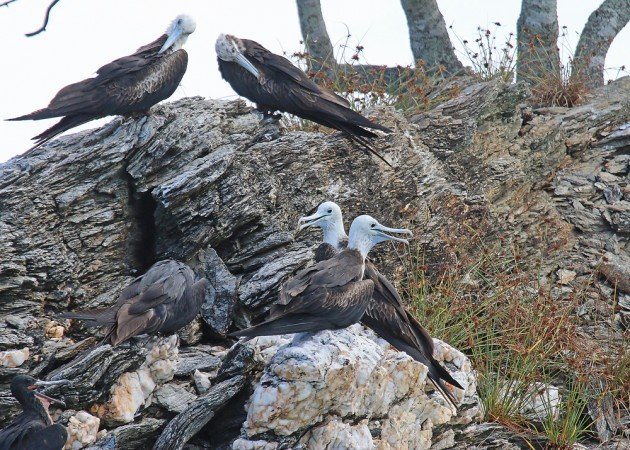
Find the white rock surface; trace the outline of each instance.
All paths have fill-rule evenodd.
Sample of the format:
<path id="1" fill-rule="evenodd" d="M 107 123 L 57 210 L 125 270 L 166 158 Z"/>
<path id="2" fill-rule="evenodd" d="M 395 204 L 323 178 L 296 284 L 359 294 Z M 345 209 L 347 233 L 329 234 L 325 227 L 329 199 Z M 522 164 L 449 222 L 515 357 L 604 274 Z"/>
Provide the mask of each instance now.
<path id="1" fill-rule="evenodd" d="M 67 450 L 78 450 L 96 442 L 101 419 L 92 415 L 85 411 L 80 411 L 70 418 L 66 428 L 68 435 L 68 439 L 64 447 Z"/>
<path id="2" fill-rule="evenodd" d="M 156 388 L 164 383 L 173 379 L 176 369 L 178 353 L 178 338 L 176 334 L 169 337 L 158 339 L 153 342 L 144 362 L 137 371 L 124 373 L 112 387 L 110 400 L 106 404 L 93 406 L 92 412 L 102 418 L 106 418 L 126 423 L 132 422 L 136 413 L 141 407 L 150 405 L 152 394 Z"/>
<path id="3" fill-rule="evenodd" d="M 24 347 L 23 349 L 9 350 L 0 352 L 0 366 L 11 368 L 15 368 L 20 366 L 29 358 L 30 352 L 28 347 Z"/>
<path id="4" fill-rule="evenodd" d="M 428 396 L 425 392 L 427 368 L 404 353 L 398 352 L 372 332 L 358 324 L 343 330 L 325 331 L 313 335 L 305 334 L 253 339 L 250 344 L 267 364 L 264 372 L 247 404 L 247 419 L 243 426 L 241 438 L 233 443 L 233 450 L 261 449 L 294 439 L 309 449 L 427 449 L 431 446 L 434 426 L 446 423 L 468 424 L 480 412 L 476 397 L 476 380 L 469 361 L 462 353 L 436 339 L 436 359 L 446 361 L 449 371 L 467 389 L 455 393 L 457 400 L 464 400 L 467 406 L 463 415 L 457 416 L 438 393 Z"/>

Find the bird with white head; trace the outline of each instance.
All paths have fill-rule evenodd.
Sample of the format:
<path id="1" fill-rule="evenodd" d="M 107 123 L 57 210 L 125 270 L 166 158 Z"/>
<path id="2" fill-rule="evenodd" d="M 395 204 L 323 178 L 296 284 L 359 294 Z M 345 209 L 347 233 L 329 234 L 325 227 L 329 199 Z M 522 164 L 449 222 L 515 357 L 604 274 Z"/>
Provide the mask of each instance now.
<path id="1" fill-rule="evenodd" d="M 366 311 L 374 290 L 374 282 L 369 279 L 364 279 L 365 259 L 370 249 L 378 243 L 389 240 L 407 243 L 408 241 L 386 233 L 411 234 L 410 230 L 389 228 L 381 224 L 370 216 L 360 216 L 352 223 L 349 246 L 331 258 L 320 262 L 299 272 L 282 287 L 278 301 L 274 304 L 270 318 L 261 324 L 233 333 L 232 336 L 246 336 L 250 337 L 302 332 L 314 332 L 326 329 L 335 329 L 344 328 L 359 321 Z M 307 224 L 315 223 L 319 226 L 326 226 L 329 217 L 333 217 L 337 211 L 341 215 L 341 211 L 332 201 L 330 205 L 322 205 L 314 215 L 304 219 Z M 341 231 L 344 235 L 343 226 L 341 221 Z"/>
<path id="2" fill-rule="evenodd" d="M 399 294 L 392 283 L 385 276 L 380 273 L 372 262 L 366 261 L 365 277 L 374 283 L 374 289 L 371 301 L 361 319 L 361 323 L 374 331 L 398 350 L 404 352 L 428 368 L 428 378 L 447 401 L 457 408 L 456 399 L 444 382 L 446 382 L 462 390 L 461 386 L 433 356 L 434 347 L 432 338 L 424 328 L 406 309 Z M 319 262 L 331 258 L 347 245 L 341 209 L 333 202 L 328 201 L 321 204 L 314 215 L 300 218 L 298 222 L 300 231 L 311 227 L 322 229 L 324 242 L 318 247 L 315 253 L 315 260 Z M 276 313 L 273 305 L 270 311 L 271 317 Z"/>

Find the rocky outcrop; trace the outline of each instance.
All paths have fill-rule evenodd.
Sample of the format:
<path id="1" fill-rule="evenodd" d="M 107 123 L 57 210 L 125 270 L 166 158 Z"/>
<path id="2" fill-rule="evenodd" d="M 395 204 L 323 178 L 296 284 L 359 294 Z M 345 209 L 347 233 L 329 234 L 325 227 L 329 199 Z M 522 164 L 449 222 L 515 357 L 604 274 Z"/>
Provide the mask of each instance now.
<path id="1" fill-rule="evenodd" d="M 233 445 L 234 450 L 277 448 L 302 444 L 308 448 L 387 449 L 418 449 L 431 447 L 434 425 L 450 424 L 452 428 L 468 424 L 480 414 L 475 378 L 469 361 L 463 354 L 436 339 L 436 359 L 445 362 L 451 373 L 466 390 L 454 392 L 461 405 L 458 415 L 438 394 L 427 395 L 427 370 L 425 366 L 414 361 L 406 354 L 393 350 L 387 343 L 358 324 L 344 330 L 320 332 L 313 336 L 304 334 L 279 338 L 270 345 L 270 339 L 262 339 L 262 352 L 255 339 L 252 344 L 257 354 L 264 354 L 265 369 L 246 404 L 247 416 L 239 439 Z"/>
<path id="2" fill-rule="evenodd" d="M 395 132 L 376 143 L 395 171 L 354 147 L 338 134 L 280 130 L 273 124 L 264 125 L 244 102 L 191 98 L 157 106 L 147 118 L 112 121 L 103 128 L 62 137 L 29 154 L 0 165 L 0 314 L 0 427 L 18 410 L 7 389 L 14 374 L 29 373 L 42 378 L 68 378 L 76 381 L 62 390 L 69 408 L 97 413 L 107 433 L 90 448 L 149 448 L 165 431 L 212 448 L 274 448 L 285 444 L 374 446 L 388 448 L 458 445 L 458 436 L 485 439 L 490 428 L 464 424 L 476 414 L 471 390 L 463 413 L 453 418 L 437 397 L 425 394 L 422 366 L 397 353 L 360 327 L 298 340 L 261 340 L 234 347 L 224 337 L 231 328 L 244 326 L 271 302 L 283 280 L 310 261 L 315 237 L 292 240 L 296 219 L 325 199 L 334 199 L 351 216 L 368 211 L 384 222 L 413 228 L 430 276 L 437 276 L 458 256 L 449 238 L 467 238 L 470 228 L 483 231 L 487 243 L 506 235 L 525 252 L 522 259 L 535 262 L 540 281 L 559 298 L 579 286 L 586 286 L 587 301 L 579 310 L 591 339 L 619 340 L 630 319 L 630 295 L 623 282 L 630 278 L 627 256 L 630 252 L 629 216 L 630 78 L 607 85 L 577 108 L 533 108 L 526 103 L 528 93 L 522 86 L 462 79 L 451 80 L 430 95 L 431 109 L 409 117 L 385 106 L 371 113 Z M 200 320 L 181 334 L 181 346 L 163 358 L 170 374 L 156 383 L 148 362 L 149 350 L 139 343 L 97 346 L 95 331 L 66 322 L 52 320 L 57 312 L 112 304 L 121 288 L 155 261 L 168 257 L 182 260 L 211 281 Z M 373 254 L 378 265 L 395 281 L 400 274 L 396 248 L 384 247 Z M 105 413 L 123 390 L 139 400 L 123 413 Z M 448 367 L 467 373 L 466 360 L 449 347 L 438 345 L 438 353 L 455 364 Z M 311 414 L 309 427 L 293 414 L 298 411 Z M 299 408 L 288 408 L 286 392 L 292 392 Z M 615 424 L 604 419 L 600 427 L 614 435 Z M 213 388 L 220 385 L 233 387 L 222 397 Z"/>

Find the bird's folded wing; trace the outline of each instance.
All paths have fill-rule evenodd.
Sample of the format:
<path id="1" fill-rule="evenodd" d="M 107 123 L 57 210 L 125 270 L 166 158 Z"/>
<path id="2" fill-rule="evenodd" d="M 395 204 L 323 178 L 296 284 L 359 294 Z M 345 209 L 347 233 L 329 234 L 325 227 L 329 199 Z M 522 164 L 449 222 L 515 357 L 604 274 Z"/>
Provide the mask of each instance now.
<path id="1" fill-rule="evenodd" d="M 116 326 L 112 328 L 111 335 L 111 343 L 115 346 L 134 336 L 142 334 L 150 334 L 158 330 L 167 317 L 164 311 L 160 314 L 155 309 L 151 309 L 141 314 L 131 314 L 129 310 L 128 305 L 124 305 L 119 311 L 117 317 L 117 322 Z M 156 309 L 163 309 L 159 307 Z"/>
<path id="2" fill-rule="evenodd" d="M 138 295 L 130 299 L 128 311 L 131 315 L 141 314 L 159 305 L 176 301 L 182 297 L 187 285 L 187 280 L 182 271 L 177 271 L 176 273 L 167 275 L 152 284 Z"/>
<path id="3" fill-rule="evenodd" d="M 341 106 L 348 108 L 350 105 L 347 100 L 331 91 L 320 86 L 315 83 L 300 69 L 293 64 L 287 59 L 279 55 L 272 53 L 257 43 L 253 41 L 244 40 L 248 51 L 248 55 L 260 63 L 267 69 L 273 70 L 277 74 L 283 75 L 289 78 L 289 80 L 297 84 L 304 90 L 318 94 L 319 98 L 324 99 Z"/>
<path id="4" fill-rule="evenodd" d="M 154 41 L 136 50 L 133 54 L 119 58 L 99 68 L 96 72 L 101 80 L 108 80 L 141 70 L 154 62 L 154 57 L 168 38 L 165 34 Z"/>

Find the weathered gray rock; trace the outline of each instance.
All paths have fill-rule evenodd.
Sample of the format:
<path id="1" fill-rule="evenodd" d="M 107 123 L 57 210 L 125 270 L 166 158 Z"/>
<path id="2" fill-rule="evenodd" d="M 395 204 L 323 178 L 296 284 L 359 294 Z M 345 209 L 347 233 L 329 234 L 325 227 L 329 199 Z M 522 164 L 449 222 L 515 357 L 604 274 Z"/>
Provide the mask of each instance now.
<path id="1" fill-rule="evenodd" d="M 238 290 L 240 279 L 232 275 L 224 263 L 213 248 L 200 251 L 198 255 L 199 263 L 199 269 L 204 276 L 210 281 L 212 288 L 207 291 L 206 297 L 202 306 L 201 315 L 203 319 L 213 333 L 221 337 L 225 337 L 231 324 L 234 310 L 238 299 Z"/>
<path id="2" fill-rule="evenodd" d="M 624 271 L 599 271 L 606 252 L 622 260 L 630 251 L 628 225 L 630 121 L 630 78 L 623 78 L 595 92 L 583 105 L 573 108 L 528 108 L 526 88 L 504 85 L 498 79 L 484 83 L 455 78 L 429 94 L 432 107 L 407 118 L 388 107 L 369 112 L 395 133 L 375 143 L 397 168 L 394 172 L 338 135 L 296 131 L 278 133 L 260 126 L 258 117 L 242 101 L 218 101 L 193 98 L 156 106 L 148 118 L 115 120 L 100 129 L 61 137 L 23 158 L 16 158 L 0 166 L 0 314 L 13 316 L 0 321 L 0 351 L 29 348 L 29 358 L 18 368 L 0 368 L 0 427 L 15 413 L 15 402 L 8 393 L 8 382 L 17 373 L 30 373 L 45 379 L 62 373 L 78 381 L 61 394 L 74 409 L 104 402 L 121 375 L 139 369 L 147 356 L 134 346 L 89 350 L 95 341 L 74 342 L 96 334 L 99 330 L 45 325 L 57 312 L 112 304 L 123 286 L 159 258 L 174 257 L 192 265 L 200 272 L 216 273 L 214 298 L 208 300 L 203 329 L 192 330 L 185 342 L 197 346 L 228 331 L 230 320 L 241 326 L 275 300 L 278 287 L 295 271 L 309 263 L 316 235 L 293 241 L 296 218 L 325 199 L 335 199 L 349 217 L 370 211 L 385 223 L 412 224 L 431 280 L 458 257 L 448 238 L 466 238 L 469 229 L 479 230 L 488 245 L 505 236 L 524 253 L 519 256 L 525 265 L 531 262 L 542 279 L 552 280 L 558 268 L 577 273 L 574 280 L 553 293 L 558 296 L 570 293 L 574 286 L 587 285 L 589 300 L 579 308 L 586 332 L 596 343 L 623 339 L 622 327 L 630 321 L 623 292 L 616 306 L 612 284 L 622 285 Z M 256 356 L 248 345 L 238 345 L 230 351 L 214 379 L 218 354 L 188 358 L 176 382 L 192 382 L 194 370 L 208 371 L 213 385 L 245 373 L 255 385 L 265 365 L 264 351 L 276 354 L 273 344 Z M 310 443 L 337 434 L 363 442 L 368 428 L 372 441 L 383 440 L 383 428 L 372 418 L 341 421 L 328 411 L 308 438 Z M 116 447 L 123 432 L 140 446 L 152 444 L 163 421 L 163 407 L 138 409 L 134 424 L 111 428 L 105 441 Z M 221 445 L 231 445 L 243 424 L 244 402 L 253 394 L 244 389 L 198 435 L 201 445 L 211 441 L 208 429 L 230 429 Z M 386 245 L 374 252 L 375 261 L 396 281 L 397 256 Z M 445 447 L 457 441 L 460 430 L 450 423 L 433 427 L 435 445 Z M 471 445 L 488 446 L 518 442 L 498 436 L 483 443 L 484 433 L 470 432 Z M 612 327 L 598 324 L 610 319 L 611 308 L 620 309 Z M 198 256 L 212 254 L 211 264 L 204 270 Z M 89 359 L 81 363 L 77 355 L 87 351 Z"/>
<path id="3" fill-rule="evenodd" d="M 154 442 L 159 430 L 163 425 L 167 421 L 153 418 L 146 418 L 139 422 L 121 426 L 110 431 L 101 439 L 100 439 L 93 445 L 85 448 L 88 450 L 119 450 L 138 449 L 150 447 L 150 443 Z"/>
<path id="4" fill-rule="evenodd" d="M 169 422 L 157 441 L 154 446 L 154 450 L 174 450 L 180 448 L 218 413 L 224 405 L 244 387 L 245 383 L 245 377 L 241 376 L 237 376 L 228 380 L 223 381 L 214 386 L 206 393 L 195 400 L 180 414 L 176 418 Z"/>

